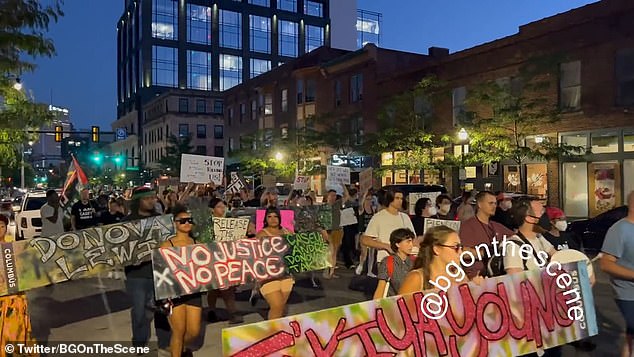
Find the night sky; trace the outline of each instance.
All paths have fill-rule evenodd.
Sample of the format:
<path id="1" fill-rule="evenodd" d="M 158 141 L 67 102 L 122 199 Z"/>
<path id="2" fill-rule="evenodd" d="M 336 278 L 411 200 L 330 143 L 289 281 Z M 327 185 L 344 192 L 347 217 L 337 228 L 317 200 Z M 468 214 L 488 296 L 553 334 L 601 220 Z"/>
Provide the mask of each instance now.
<path id="1" fill-rule="evenodd" d="M 37 101 L 68 107 L 75 127 L 82 128 L 100 124 L 107 131 L 116 116 L 116 23 L 123 10 L 123 0 L 66 0 L 64 7 L 65 15 L 58 24 L 53 24 L 49 35 L 54 40 L 57 50 L 57 57 L 36 60 L 38 67 L 35 72 L 23 76 L 23 82 L 26 89 L 32 92 Z M 375 0 L 357 0 L 359 8 L 383 13 L 382 47 L 426 54 L 428 46 L 447 47 L 453 52 L 516 33 L 520 25 L 591 3 L 595 0 Z"/>

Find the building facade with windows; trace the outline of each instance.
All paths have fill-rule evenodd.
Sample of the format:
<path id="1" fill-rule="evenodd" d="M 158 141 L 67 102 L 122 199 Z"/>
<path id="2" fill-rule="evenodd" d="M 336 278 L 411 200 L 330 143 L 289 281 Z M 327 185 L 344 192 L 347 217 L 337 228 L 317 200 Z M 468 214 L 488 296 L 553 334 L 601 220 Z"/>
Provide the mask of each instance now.
<path id="1" fill-rule="evenodd" d="M 361 9 L 357 9 L 356 27 L 357 33 L 357 48 L 361 48 L 369 43 L 373 43 L 378 47 L 380 46 L 382 21 L 382 14 L 380 13 Z"/>

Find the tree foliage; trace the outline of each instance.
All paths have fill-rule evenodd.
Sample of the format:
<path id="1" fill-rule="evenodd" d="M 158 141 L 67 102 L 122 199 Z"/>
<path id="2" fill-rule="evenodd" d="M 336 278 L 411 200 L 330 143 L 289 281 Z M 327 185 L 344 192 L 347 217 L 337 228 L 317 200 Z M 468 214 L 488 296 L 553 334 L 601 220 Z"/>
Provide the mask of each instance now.
<path id="1" fill-rule="evenodd" d="M 193 147 L 191 144 L 191 135 L 187 136 L 180 136 L 170 135 L 167 139 L 168 141 L 166 149 L 166 155 L 159 160 L 159 164 L 162 170 L 163 170 L 171 176 L 176 176 L 180 175 L 181 159 L 182 154 L 188 154 L 192 153 Z"/>

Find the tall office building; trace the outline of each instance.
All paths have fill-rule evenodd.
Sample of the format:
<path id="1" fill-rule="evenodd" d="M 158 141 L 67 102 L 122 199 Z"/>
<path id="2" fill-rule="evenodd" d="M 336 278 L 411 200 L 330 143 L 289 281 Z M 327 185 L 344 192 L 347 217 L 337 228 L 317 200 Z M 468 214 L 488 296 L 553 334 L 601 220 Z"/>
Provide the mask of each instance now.
<path id="1" fill-rule="evenodd" d="M 382 22 L 382 15 L 381 13 L 358 9 L 357 12 L 356 26 L 357 32 L 357 48 L 361 48 L 368 43 L 372 43 L 380 47 L 380 38 Z"/>
<path id="2" fill-rule="evenodd" d="M 205 92 L 224 91 L 248 79 L 323 45 L 330 46 L 330 0 L 125 0 L 125 10 L 117 24 L 118 48 L 117 62 L 118 70 L 118 119 L 133 111 L 142 113 L 143 106 L 155 97 L 171 89 L 184 89 Z M 143 124 L 139 115 L 139 126 Z"/>

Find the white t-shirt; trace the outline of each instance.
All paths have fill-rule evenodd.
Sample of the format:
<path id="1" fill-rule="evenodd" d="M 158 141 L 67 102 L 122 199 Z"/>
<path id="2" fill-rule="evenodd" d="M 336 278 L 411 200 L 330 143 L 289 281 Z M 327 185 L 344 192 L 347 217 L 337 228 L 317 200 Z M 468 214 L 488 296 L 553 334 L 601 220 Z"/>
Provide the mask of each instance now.
<path id="1" fill-rule="evenodd" d="M 40 209 L 40 213 L 42 222 L 42 226 L 41 237 L 50 237 L 54 235 L 59 234 L 64 232 L 63 222 L 63 218 L 64 214 L 60 207 L 58 211 L 57 221 L 55 223 L 49 222 L 51 221 L 46 218 L 54 216 L 54 208 L 47 203 L 43 205 Z"/>
<path id="2" fill-rule="evenodd" d="M 541 258 L 537 262 L 535 256 L 539 251 L 543 251 L 548 254 L 555 249 L 553 245 L 544 238 L 541 234 L 537 234 L 535 238 L 527 238 L 528 241 L 532 246 L 535 253 L 524 248 L 524 256 L 528 255 L 530 258 L 526 260 L 526 266 L 528 270 L 540 269 L 546 266 L 539 266 L 539 263 L 543 262 Z M 520 246 L 514 243 L 508 242 L 503 260 L 505 269 L 512 268 L 516 268 L 524 270 L 524 264 L 520 252 Z M 517 235 L 513 235 L 511 238 L 507 238 L 507 240 L 513 240 L 522 244 L 524 244 L 521 238 Z"/>
<path id="3" fill-rule="evenodd" d="M 415 232 L 413 225 L 408 215 L 400 212 L 396 215 L 390 213 L 387 209 L 383 209 L 374 215 L 371 219 L 364 233 L 366 235 L 374 238 L 381 242 L 390 244 L 390 236 L 393 231 L 400 228 L 407 228 L 414 232 Z M 382 250 L 377 251 L 377 261 L 379 262 L 389 255 L 388 251 Z"/>

